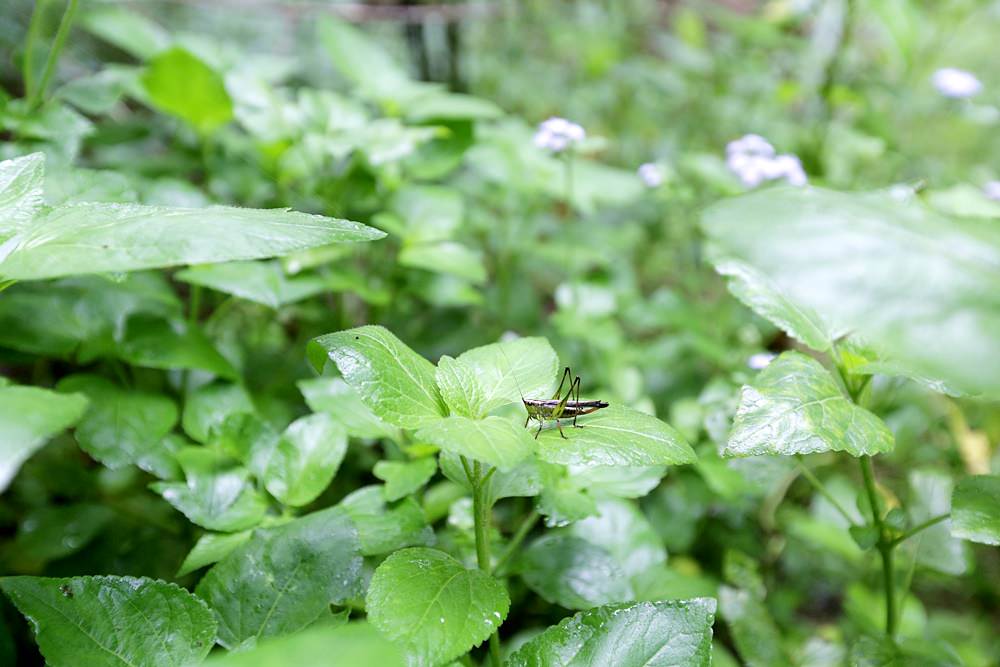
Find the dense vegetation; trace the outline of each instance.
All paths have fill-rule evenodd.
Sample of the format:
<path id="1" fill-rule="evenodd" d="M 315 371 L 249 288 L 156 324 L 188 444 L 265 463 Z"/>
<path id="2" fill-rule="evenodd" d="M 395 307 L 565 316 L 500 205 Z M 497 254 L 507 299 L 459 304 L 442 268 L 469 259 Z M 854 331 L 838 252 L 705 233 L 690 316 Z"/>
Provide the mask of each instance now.
<path id="1" fill-rule="evenodd" d="M 980 1 L 856 0 L 737 2 L 627 0 L 535 1 L 433 5 L 12 0 L 0 23 L 0 221 L 0 665 L 756 665 L 997 665 L 1000 653 L 1000 79 L 995 60 L 1000 4 Z"/>

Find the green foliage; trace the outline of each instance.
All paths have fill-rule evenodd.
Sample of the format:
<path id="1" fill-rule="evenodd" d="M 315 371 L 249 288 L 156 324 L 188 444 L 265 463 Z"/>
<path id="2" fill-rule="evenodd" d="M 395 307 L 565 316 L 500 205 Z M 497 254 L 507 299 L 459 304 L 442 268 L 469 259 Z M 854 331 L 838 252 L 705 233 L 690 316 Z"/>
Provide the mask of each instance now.
<path id="1" fill-rule="evenodd" d="M 183 119 L 202 133 L 210 133 L 233 118 L 233 104 L 228 94 L 222 77 L 198 57 L 181 47 L 173 47 L 156 54 L 151 58 L 141 77 L 142 85 L 152 104 L 160 110 Z"/>
<path id="2" fill-rule="evenodd" d="M 952 500 L 953 515 L 952 520 L 952 535 L 960 538 L 991 545 L 1000 545 L 1000 476 L 981 475 L 962 479 L 955 488 Z"/>

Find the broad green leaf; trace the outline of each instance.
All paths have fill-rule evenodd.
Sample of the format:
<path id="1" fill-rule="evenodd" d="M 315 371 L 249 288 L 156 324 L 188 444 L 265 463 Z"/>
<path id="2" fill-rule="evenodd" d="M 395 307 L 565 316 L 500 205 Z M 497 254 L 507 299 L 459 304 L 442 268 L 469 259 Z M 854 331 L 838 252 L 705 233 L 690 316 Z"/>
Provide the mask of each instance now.
<path id="1" fill-rule="evenodd" d="M 53 208 L 34 220 L 30 226 L 0 245 L 0 275 L 8 279 L 33 280 L 79 274 L 131 271 L 180 265 L 269 258 L 315 246 L 333 243 L 374 240 L 385 236 L 382 232 L 354 222 L 280 209 L 246 209 L 231 207 L 186 208 L 130 204 L 74 203 Z"/>
<path id="2" fill-rule="evenodd" d="M 949 521 L 947 520 L 924 530 L 904 543 L 901 548 L 914 549 L 917 562 L 934 570 L 955 576 L 963 575 L 969 566 L 964 544 L 950 535 Z M 913 526 L 950 512 L 953 486 L 950 474 L 929 469 L 911 471 L 908 477 L 912 495 L 908 508 L 910 515 L 910 522 Z"/>
<path id="3" fill-rule="evenodd" d="M 181 450 L 175 455 L 185 475 L 185 482 L 156 482 L 150 487 L 194 523 L 211 530 L 231 532 L 244 530 L 258 525 L 263 518 L 268 508 L 266 499 L 254 489 L 250 481 L 248 471 L 217 448 L 191 446 Z"/>
<path id="4" fill-rule="evenodd" d="M 335 475 L 347 451 L 347 435 L 343 426 L 326 413 L 318 413 L 298 419 L 288 426 L 267 458 L 266 464 L 259 476 L 269 493 L 286 505 L 296 507 L 310 503 L 324 491 Z"/>
<path id="5" fill-rule="evenodd" d="M 1000 476 L 992 475 L 980 475 L 965 478 L 959 481 L 952 496 L 951 534 L 958 538 L 995 546 L 1000 545 Z"/>
<path id="6" fill-rule="evenodd" d="M 60 381 L 57 387 L 60 392 L 84 394 L 89 399 L 89 408 L 77 425 L 75 431 L 75 438 L 83 450 L 107 467 L 115 469 L 130 465 L 135 465 L 161 478 L 168 478 L 174 475 L 177 468 L 170 450 L 163 445 L 164 439 L 172 430 L 178 419 L 178 410 L 173 400 L 166 396 L 133 389 L 125 389 L 98 375 L 80 374 L 67 377 Z"/>
<path id="7" fill-rule="evenodd" d="M 488 278 L 481 251 L 475 250 L 457 242 L 444 241 L 433 243 L 421 243 L 404 246 L 396 259 L 400 265 L 427 270 L 432 272 L 453 275 L 474 284 L 483 284 Z"/>
<path id="8" fill-rule="evenodd" d="M 526 643 L 511 655 L 507 663 L 508 667 L 587 667 L 593 665 L 613 665 L 621 667 L 708 667 L 711 663 L 712 631 L 716 601 L 706 598 L 606 606 L 581 612 L 549 628 Z"/>
<path id="9" fill-rule="evenodd" d="M 398 231 L 408 245 L 442 242 L 451 240 L 460 227 L 464 213 L 462 195 L 456 190 L 434 186 L 410 186 L 402 189 L 395 195 L 392 204 L 393 210 L 402 220 L 402 225 Z"/>
<path id="10" fill-rule="evenodd" d="M 1000 395 L 1000 357 L 995 352 L 1000 330 L 1000 230 L 993 220 L 949 217 L 935 212 L 917 199 L 902 201 L 885 192 L 843 193 L 808 187 L 804 188 L 772 188 L 720 202 L 705 212 L 702 223 L 710 241 L 712 262 L 724 270 L 731 263 L 752 268 L 782 302 L 796 311 L 821 314 L 827 336 L 847 333 L 864 341 L 901 373 L 936 380 L 969 394 Z M 783 327 L 784 323 L 774 316 L 779 300 L 771 298 L 761 314 Z M 796 317 L 789 312 L 782 319 Z"/>
<path id="11" fill-rule="evenodd" d="M 203 567 L 220 561 L 240 545 L 249 540 L 252 534 L 251 529 L 234 533 L 207 533 L 201 536 L 186 557 L 177 573 L 177 577 L 182 577 Z"/>
<path id="12" fill-rule="evenodd" d="M 733 427 L 723 453 L 727 456 L 794 455 L 833 451 L 843 451 L 855 456 L 871 455 L 891 450 L 894 442 L 892 433 L 880 418 L 849 401 L 830 374 L 817 360 L 797 352 L 785 352 L 772 362 L 754 379 L 753 383 L 742 388 Z"/>
<path id="13" fill-rule="evenodd" d="M 43 153 L 33 153 L 26 156 L 0 161 L 0 243 L 29 226 L 31 222 L 44 203 L 44 193 L 43 182 L 45 158 Z"/>
<path id="14" fill-rule="evenodd" d="M 366 622 L 354 622 L 332 629 L 325 627 L 314 627 L 293 635 L 263 641 L 256 647 L 247 651 L 214 657 L 205 663 L 205 667 L 287 667 L 291 665 L 301 665 L 311 667 L 344 667 L 350 665 L 369 665 L 373 667 L 408 667 L 405 657 L 400 648 L 383 637 Z"/>
<path id="15" fill-rule="evenodd" d="M 239 374 L 227 358 L 223 356 L 200 328 L 185 321 L 168 322 L 164 319 L 137 315 L 128 321 L 124 338 L 118 351 L 118 356 L 133 365 L 167 370 L 176 369 L 204 370 L 227 379 L 235 379 Z"/>
<path id="16" fill-rule="evenodd" d="M 579 418 L 578 423 L 583 428 L 573 428 L 565 419 L 563 429 L 567 437 L 563 439 L 556 428 L 544 430 L 539 438 L 540 456 L 545 461 L 567 465 L 596 466 L 631 466 L 676 465 L 693 463 L 697 459 L 694 451 L 671 426 L 650 415 L 614 404 L 589 416 Z"/>
<path id="17" fill-rule="evenodd" d="M 256 530 L 249 541 L 238 547 L 205 574 L 195 592 L 212 607 L 219 622 L 218 642 L 228 649 L 247 648 L 266 637 L 293 633 L 313 623 L 333 604 L 341 603 L 359 593 L 362 560 L 356 531 L 347 515 L 339 509 L 331 508 L 302 517 L 280 527 Z"/>
<path id="18" fill-rule="evenodd" d="M 75 78 L 58 89 L 56 96 L 89 115 L 98 116 L 109 114 L 125 93 L 137 85 L 140 69 L 126 66 L 112 66 L 90 75 Z M 112 190 L 116 189 L 120 192 L 124 189 L 131 190 L 127 179 L 111 172 L 80 170 L 83 179 L 91 178 L 97 182 L 103 180 L 104 184 L 115 184 Z M 77 197 L 76 201 L 123 201 L 119 198 L 113 199 L 101 197 Z M 51 206 L 53 202 L 50 184 L 46 183 L 46 200 Z M 57 203 L 62 203 L 72 198 L 63 196 L 59 198 Z M 72 171 L 66 174 L 66 178 L 73 178 Z M 99 185 L 95 192 L 99 193 L 103 188 Z M 51 182 L 53 176 L 50 172 L 49 178 Z M 135 201 L 133 196 L 129 201 Z"/>
<path id="19" fill-rule="evenodd" d="M 458 416 L 453 416 L 431 422 L 418 430 L 416 436 L 420 440 L 436 446 L 443 450 L 484 462 L 501 470 L 508 470 L 532 455 L 536 450 L 536 443 L 526 429 L 522 425 L 507 418 L 492 416 L 479 420 Z"/>
<path id="20" fill-rule="evenodd" d="M 620 499 L 609 498 L 598 501 L 597 507 L 598 514 L 575 523 L 567 529 L 569 533 L 603 549 L 613 556 L 628 577 L 633 577 L 652 567 L 666 562 L 667 554 L 660 537 L 634 503 Z"/>
<path id="21" fill-rule="evenodd" d="M 350 437 L 375 438 L 387 437 L 399 441 L 399 429 L 381 420 L 362 401 L 358 393 L 340 378 L 328 377 L 319 377 L 300 381 L 296 384 L 302 393 L 308 406 L 315 412 L 324 412 L 331 415 L 344 425 Z"/>
<path id="22" fill-rule="evenodd" d="M 58 506 L 43 506 L 26 513 L 19 526 L 17 534 L 7 559 L 16 572 L 38 572 L 46 562 L 64 557 L 77 552 L 87 546 L 116 516 L 115 512 L 106 506 L 88 503 Z"/>
<path id="23" fill-rule="evenodd" d="M 206 442 L 212 430 L 222 426 L 228 417 L 235 414 L 256 412 L 251 397 L 240 384 L 214 383 L 199 387 L 189 394 L 185 402 L 182 418 L 182 425 L 186 434 L 198 442 Z"/>
<path id="24" fill-rule="evenodd" d="M 140 80 L 151 103 L 160 110 L 180 118 L 189 123 L 201 133 L 208 134 L 230 121 L 233 116 L 233 105 L 221 75 L 192 53 L 181 47 L 173 47 L 154 55 Z"/>
<path id="25" fill-rule="evenodd" d="M 546 600 L 569 609 L 581 610 L 611 603 L 625 602 L 633 599 L 635 595 L 627 574 L 614 556 L 605 549 L 576 536 L 565 534 L 548 534 L 535 541 L 522 552 L 517 565 L 517 569 L 528 586 Z"/>
<path id="26" fill-rule="evenodd" d="M 366 598 L 366 606 L 369 621 L 388 638 L 405 646 L 419 664 L 440 664 L 455 659 L 487 639 L 506 618 L 510 603 L 506 590 L 498 581 L 482 571 L 466 569 L 460 562 L 444 552 L 425 548 L 410 548 L 393 553 L 375 570 Z"/>
<path id="27" fill-rule="evenodd" d="M 87 398 L 77 394 L 62 394 L 35 387 L 7 385 L 0 387 L 0 492 L 5 490 L 23 462 L 53 436 L 77 422 L 83 415 L 87 407 Z"/>
<path id="28" fill-rule="evenodd" d="M 437 463 L 434 457 L 426 457 L 412 461 L 378 461 L 373 469 L 374 476 L 385 482 L 384 493 L 386 500 L 393 501 L 403 498 L 415 492 L 424 486 L 434 475 L 437 471 Z"/>
<path id="29" fill-rule="evenodd" d="M 345 497 L 338 506 L 350 516 L 358 532 L 363 555 L 370 556 L 386 554 L 405 547 L 416 546 L 432 546 L 435 542 L 435 536 L 420 505 L 410 497 L 387 506 L 383 489 L 376 485 L 359 488 Z"/>
<path id="30" fill-rule="evenodd" d="M 729 627 L 735 644 L 744 663 L 753 667 L 779 667 L 792 665 L 782 646 L 780 633 L 764 603 L 750 591 L 723 586 L 719 589 L 719 612 Z"/>
<path id="31" fill-rule="evenodd" d="M 327 288 L 325 281 L 317 275 L 287 276 L 278 261 L 265 261 L 263 262 L 233 262 L 218 264 L 202 265 L 185 269 L 175 274 L 175 278 L 185 282 L 206 287 L 265 305 L 275 309 L 324 292 Z"/>
<path id="32" fill-rule="evenodd" d="M 435 375 L 438 388 L 445 403 L 453 415 L 476 419 L 481 416 L 484 397 L 486 391 L 480 383 L 473 368 L 463 362 L 458 361 L 450 356 L 444 355 L 438 361 Z"/>
<path id="33" fill-rule="evenodd" d="M 393 425 L 408 429 L 415 429 L 435 421 L 447 413 L 436 384 L 434 366 L 403 343 L 383 326 L 364 326 L 357 328 L 325 335 L 315 339 L 310 343 L 310 358 L 316 368 L 322 369 L 327 356 L 334 361 L 344 379 L 360 396 L 362 401 L 380 418 Z"/>
<path id="34" fill-rule="evenodd" d="M 472 369 L 485 393 L 480 411 L 485 413 L 508 403 L 520 403 L 522 398 L 535 399 L 550 399 L 555 390 L 559 363 L 557 355 L 545 338 L 533 338 L 529 337 L 473 348 L 460 355 L 457 360 Z"/>
<path id="35" fill-rule="evenodd" d="M 211 649 L 215 635 L 215 621 L 206 604 L 177 585 L 145 578 L 106 576 L 68 578 L 12 577 L 0 578 L 0 587 L 16 606 L 31 622 L 40 649 L 48 665 L 55 667 L 126 667 L 160 667 L 167 666 L 186 667 L 200 662 Z"/>

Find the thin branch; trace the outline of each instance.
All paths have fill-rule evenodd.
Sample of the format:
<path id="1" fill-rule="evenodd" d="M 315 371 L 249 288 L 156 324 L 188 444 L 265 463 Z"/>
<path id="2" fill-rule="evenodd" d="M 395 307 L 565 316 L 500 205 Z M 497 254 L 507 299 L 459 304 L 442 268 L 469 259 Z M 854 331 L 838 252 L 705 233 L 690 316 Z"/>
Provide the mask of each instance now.
<path id="1" fill-rule="evenodd" d="M 946 513 L 934 517 L 918 525 L 896 538 L 892 543 L 895 546 L 929 528 L 950 518 L 950 513 Z"/>

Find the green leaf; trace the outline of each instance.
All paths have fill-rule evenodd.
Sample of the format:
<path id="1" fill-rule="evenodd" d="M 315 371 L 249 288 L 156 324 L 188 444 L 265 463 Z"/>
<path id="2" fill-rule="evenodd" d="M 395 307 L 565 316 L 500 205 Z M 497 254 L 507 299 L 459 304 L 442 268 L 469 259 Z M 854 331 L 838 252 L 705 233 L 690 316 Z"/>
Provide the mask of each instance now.
<path id="1" fill-rule="evenodd" d="M 250 647 L 262 638 L 293 633 L 313 623 L 333 604 L 340 603 L 359 593 L 362 560 L 356 531 L 347 515 L 339 509 L 331 508 L 302 517 L 280 527 L 257 530 L 249 541 L 238 547 L 205 574 L 195 592 L 212 607 L 219 621 L 218 642 L 229 649 Z"/>
<path id="2" fill-rule="evenodd" d="M 782 647 L 780 633 L 763 602 L 750 591 L 723 586 L 719 590 L 719 612 L 729 626 L 735 644 L 745 664 L 773 667 L 791 666 L 791 662 Z"/>
<path id="3" fill-rule="evenodd" d="M 158 25 L 137 12 L 116 5 L 90 5 L 82 18 L 83 27 L 95 35 L 140 60 L 149 59 L 168 47 L 171 41 L 171 35 Z"/>
<path id="4" fill-rule="evenodd" d="M 733 427 L 723 453 L 726 456 L 793 455 L 843 450 L 855 457 L 891 451 L 894 441 L 892 433 L 880 418 L 849 401 L 830 374 L 817 360 L 797 352 L 785 352 L 772 362 L 754 379 L 753 383 L 742 388 Z"/>
<path id="5" fill-rule="evenodd" d="M 383 489 L 375 485 L 360 488 L 346 496 L 339 505 L 351 518 L 358 532 L 363 555 L 370 556 L 386 554 L 405 547 L 416 546 L 432 546 L 435 542 L 435 536 L 420 505 L 410 497 L 389 507 L 386 502 Z"/>
<path id="6" fill-rule="evenodd" d="M 310 503 L 324 491 L 335 475 L 347 451 L 347 435 L 343 426 L 326 413 L 317 413 L 299 419 L 289 425 L 271 451 L 258 477 L 264 484 L 269 493 L 286 505 L 297 507 Z"/>
<path id="7" fill-rule="evenodd" d="M 200 328 L 185 321 L 170 322 L 157 317 L 135 316 L 128 321 L 125 336 L 117 352 L 119 357 L 133 365 L 167 370 L 176 369 L 203 370 L 227 379 L 236 379 L 239 374 L 229 361 L 216 348 Z"/>
<path id="8" fill-rule="evenodd" d="M 152 104 L 160 110 L 175 116 L 189 123 L 201 133 L 208 134 L 230 121 L 233 116 L 233 103 L 226 89 L 222 76 L 195 55 L 181 47 L 173 47 L 154 55 L 141 78 L 142 84 Z"/>
<path id="9" fill-rule="evenodd" d="M 170 478 L 176 473 L 177 467 L 170 451 L 163 443 L 164 438 L 171 432 L 178 419 L 178 408 L 169 397 L 133 389 L 123 389 L 105 378 L 95 375 L 79 374 L 63 378 L 56 387 L 61 392 L 87 395 L 90 407 L 76 426 L 75 437 L 81 448 L 91 456 L 109 468 L 116 469 L 129 465 L 135 465 L 161 478 Z"/>
<path id="10" fill-rule="evenodd" d="M 652 567 L 666 562 L 667 554 L 659 535 L 634 503 L 619 499 L 609 498 L 598 501 L 597 506 L 598 514 L 575 523 L 567 529 L 569 533 L 605 550 L 612 555 L 628 577 L 633 577 Z"/>
<path id="11" fill-rule="evenodd" d="M 403 498 L 415 492 L 424 486 L 434 475 L 437 471 L 437 463 L 433 457 L 426 457 L 412 461 L 377 461 L 373 469 L 374 476 L 385 482 L 384 493 L 386 500 L 393 501 Z"/>
<path id="12" fill-rule="evenodd" d="M 392 204 L 393 211 L 404 221 L 397 234 L 402 237 L 407 244 L 426 244 L 451 240 L 461 226 L 464 213 L 464 207 L 461 193 L 453 189 L 435 186 L 410 186 L 402 188 L 394 197 Z"/>
<path id="13" fill-rule="evenodd" d="M 343 424 L 350 436 L 362 438 L 379 438 L 386 437 L 396 440 L 400 438 L 399 429 L 381 420 L 363 403 L 358 393 L 340 378 L 328 377 L 319 377 L 300 381 L 297 385 L 302 393 L 308 406 L 315 412 L 326 412 Z"/>
<path id="14" fill-rule="evenodd" d="M 567 465 L 596 466 L 631 466 L 676 465 L 693 463 L 697 458 L 693 450 L 671 426 L 652 416 L 618 405 L 611 406 L 578 420 L 580 428 L 564 427 L 567 438 L 562 438 L 557 429 L 544 430 L 539 438 L 540 456 L 545 461 Z"/>
<path id="15" fill-rule="evenodd" d="M 444 401 L 453 415 L 467 417 L 475 419 L 481 416 L 485 392 L 477 377 L 474 369 L 468 365 L 446 355 L 440 358 L 437 365 L 435 375 L 438 388 Z"/>
<path id="16" fill-rule="evenodd" d="M 487 345 L 471 349 L 460 355 L 456 360 L 472 370 L 484 392 L 480 413 L 487 413 L 500 406 L 512 403 L 520 403 L 522 398 L 549 399 L 555 390 L 559 363 L 557 355 L 545 338 L 526 337 L 506 342 Z"/>
<path id="17" fill-rule="evenodd" d="M 424 122 L 438 120 L 491 120 L 503 116 L 503 111 L 491 101 L 465 94 L 457 93 L 441 92 L 421 96 L 405 107 L 406 119 L 411 122 Z"/>
<path id="18" fill-rule="evenodd" d="M 43 153 L 33 153 L 26 156 L 0 161 L 0 243 L 28 227 L 44 203 L 43 179 L 45 159 Z"/>
<path id="19" fill-rule="evenodd" d="M 122 272 L 182 265 L 269 258 L 311 247 L 333 243 L 375 240 L 384 236 L 382 232 L 354 222 L 280 209 L 248 209 L 218 206 L 201 209 L 130 204 L 74 203 L 53 208 L 35 219 L 30 226 L 0 245 L 0 275 L 8 279 L 33 280 L 80 274 Z"/>
<path id="20" fill-rule="evenodd" d="M 320 276 L 311 274 L 291 276 L 286 276 L 279 261 L 254 262 L 250 261 L 203 265 L 185 269 L 175 274 L 175 278 L 185 282 L 206 287 L 258 303 L 276 309 L 287 304 L 294 303 L 328 290 L 326 282 Z"/>
<path id="21" fill-rule="evenodd" d="M 518 561 L 517 569 L 528 586 L 546 600 L 569 609 L 587 609 L 609 603 L 625 602 L 633 599 L 635 595 L 627 574 L 616 559 L 605 549 L 576 536 L 565 534 L 548 534 L 536 540 L 523 551 Z"/>
<path id="22" fill-rule="evenodd" d="M 618 667 L 708 667 L 711 663 L 712 629 L 716 602 L 708 597 L 695 599 L 606 606 L 581 612 L 549 628 L 526 643 L 509 657 L 508 667 L 583 667 L 591 665 L 614 665 Z"/>
<path id="23" fill-rule="evenodd" d="M 223 559 L 236 548 L 248 540 L 252 534 L 251 529 L 234 533 L 207 533 L 201 536 L 186 557 L 177 573 L 177 577 L 182 577 L 208 565 L 213 564 Z"/>
<path id="24" fill-rule="evenodd" d="M 955 576 L 963 575 L 968 570 L 968 560 L 964 544 L 950 535 L 949 520 L 922 530 L 919 534 L 905 541 L 901 548 L 914 550 L 917 562 L 934 570 Z M 911 501 L 908 506 L 910 514 L 910 525 L 915 526 L 934 518 L 950 512 L 953 487 L 951 477 L 946 473 L 928 469 L 910 471 L 908 478 L 912 493 Z"/>
<path id="25" fill-rule="evenodd" d="M 467 569 L 458 561 L 444 552 L 425 548 L 411 548 L 398 551 L 387 558 L 375 571 L 366 598 L 366 605 L 369 621 L 387 637 L 404 645 L 421 664 L 438 664 L 454 660 L 485 640 L 506 618 L 510 603 L 506 590 L 498 581 L 481 571 Z"/>
<path id="26" fill-rule="evenodd" d="M 334 361 L 344 379 L 360 396 L 362 401 L 379 417 L 389 423 L 402 428 L 415 429 L 437 420 L 447 413 L 436 384 L 434 366 L 403 343 L 383 326 L 364 326 L 319 337 L 310 342 L 309 354 L 315 368 L 322 369 L 327 356 Z"/>
<path id="27" fill-rule="evenodd" d="M 521 425 L 507 418 L 491 416 L 481 420 L 470 419 L 466 417 L 452 416 L 429 423 L 417 431 L 416 437 L 420 440 L 436 446 L 443 450 L 487 463 L 501 470 L 509 470 L 532 455 L 536 450 L 536 443 L 526 429 Z"/>
<path id="28" fill-rule="evenodd" d="M 955 488 L 952 498 L 951 535 L 959 538 L 993 546 L 1000 545 L 1000 476 L 992 475 L 979 475 L 961 479 Z"/>
<path id="29" fill-rule="evenodd" d="M 77 422 L 83 415 L 87 407 L 87 400 L 84 396 L 75 394 L 66 395 L 34 387 L 8 385 L 0 387 L 0 492 L 5 490 L 23 462 L 53 436 Z"/>
<path id="30" fill-rule="evenodd" d="M 55 667 L 78 667 L 169 666 L 186 667 L 200 662 L 212 647 L 216 623 L 205 603 L 176 585 L 145 578 L 106 576 L 68 578 L 10 577 L 0 579 L 0 587 L 22 613 L 31 621 L 39 647 L 48 665 Z"/>
<path id="31" fill-rule="evenodd" d="M 993 220 L 949 217 L 933 211 L 918 200 L 901 201 L 887 192 L 845 193 L 809 188 L 771 188 L 720 202 L 705 212 L 702 223 L 711 244 L 710 258 L 724 273 L 731 264 L 748 267 L 766 279 L 768 288 L 775 296 L 760 313 L 782 327 L 798 312 L 821 314 L 825 339 L 847 333 L 869 344 L 897 373 L 940 381 L 960 392 L 1000 396 L 1000 356 L 995 354 L 1000 324 L 1000 230 Z M 801 329 L 793 328 L 789 331 L 803 338 Z M 738 289 L 755 290 L 745 284 Z M 778 310 L 789 311 L 775 318 Z"/>
<path id="32" fill-rule="evenodd" d="M 349 665 L 371 665 L 375 667 L 407 667 L 404 654 L 398 647 L 384 638 L 366 622 L 353 622 L 337 628 L 315 627 L 290 636 L 271 639 L 262 642 L 254 649 L 215 657 L 205 663 L 205 667 L 286 667 L 290 665 L 307 665 L 311 667 L 343 667 Z"/>
<path id="33" fill-rule="evenodd" d="M 193 439 L 200 442 L 206 442 L 212 430 L 222 426 L 229 416 L 240 413 L 254 413 L 255 409 L 250 396 L 240 384 L 214 383 L 199 387 L 189 394 L 184 405 L 182 424 L 185 433 Z"/>
<path id="34" fill-rule="evenodd" d="M 421 243 L 404 246 L 396 259 L 400 265 L 456 276 L 475 284 L 481 284 L 487 281 L 487 273 L 483 259 L 482 252 L 453 241 L 443 241 L 434 243 Z"/>
<path id="35" fill-rule="evenodd" d="M 46 562 L 68 556 L 86 547 L 116 516 L 115 512 L 106 506 L 88 503 L 80 503 L 63 506 L 43 506 L 25 513 L 7 558 L 15 572 L 38 572 Z"/>
<path id="36" fill-rule="evenodd" d="M 254 489 L 250 481 L 248 471 L 240 466 L 223 452 L 213 447 L 185 447 L 175 455 L 185 475 L 186 482 L 156 482 L 150 487 L 193 522 L 211 530 L 231 532 L 244 530 L 258 525 L 264 517 L 268 507 L 266 499 Z"/>

